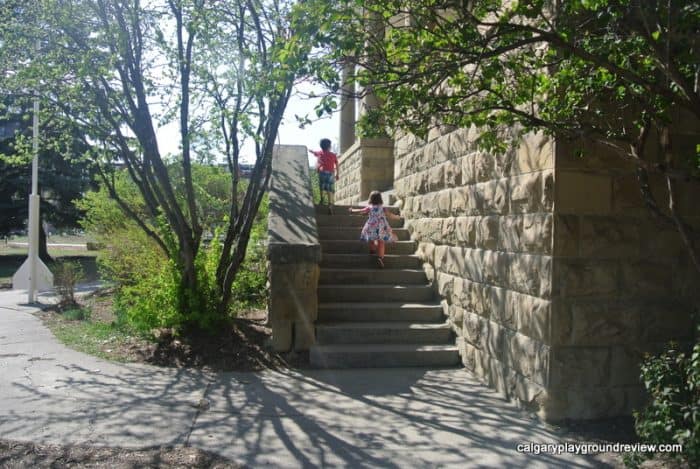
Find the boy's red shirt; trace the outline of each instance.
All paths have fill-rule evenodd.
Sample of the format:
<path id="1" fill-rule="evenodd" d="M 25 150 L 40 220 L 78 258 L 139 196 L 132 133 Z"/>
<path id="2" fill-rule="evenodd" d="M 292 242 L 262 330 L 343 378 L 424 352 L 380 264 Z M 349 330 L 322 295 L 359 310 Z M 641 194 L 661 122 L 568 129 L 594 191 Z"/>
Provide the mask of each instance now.
<path id="1" fill-rule="evenodd" d="M 334 172 L 338 164 L 338 160 L 336 154 L 330 151 L 319 150 L 317 151 L 313 151 L 313 153 L 317 158 L 317 169 L 320 171 L 330 172 Z"/>

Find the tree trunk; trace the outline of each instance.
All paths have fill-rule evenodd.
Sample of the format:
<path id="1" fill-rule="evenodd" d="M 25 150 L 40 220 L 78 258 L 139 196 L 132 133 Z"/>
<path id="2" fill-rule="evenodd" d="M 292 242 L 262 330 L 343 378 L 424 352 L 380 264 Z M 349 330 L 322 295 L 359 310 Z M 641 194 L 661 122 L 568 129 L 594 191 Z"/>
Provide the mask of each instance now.
<path id="1" fill-rule="evenodd" d="M 39 223 L 39 248 L 38 255 L 41 260 L 46 264 L 53 262 L 55 260 L 48 254 L 47 240 L 47 236 L 42 223 Z"/>

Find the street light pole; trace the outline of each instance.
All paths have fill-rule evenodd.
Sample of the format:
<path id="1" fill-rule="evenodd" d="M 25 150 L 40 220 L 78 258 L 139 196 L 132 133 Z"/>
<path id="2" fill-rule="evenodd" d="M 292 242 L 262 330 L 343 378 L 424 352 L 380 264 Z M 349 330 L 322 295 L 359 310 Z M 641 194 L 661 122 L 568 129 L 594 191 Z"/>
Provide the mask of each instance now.
<path id="1" fill-rule="evenodd" d="M 29 260 L 29 277 L 28 302 L 32 303 L 36 301 L 37 280 L 37 265 L 39 246 L 38 247 L 39 235 L 39 223 L 40 197 L 38 194 L 38 183 L 39 119 L 39 98 L 35 95 L 33 106 L 33 149 L 31 194 L 29 198 L 29 250 L 28 254 Z"/>
<path id="2" fill-rule="evenodd" d="M 53 275 L 39 257 L 39 243 L 40 197 L 38 193 L 38 167 L 39 145 L 39 97 L 37 89 L 33 103 L 33 148 L 32 171 L 31 193 L 29 197 L 29 215 L 28 226 L 29 248 L 28 257 L 13 276 L 13 289 L 26 289 L 28 294 L 28 303 L 33 303 L 37 301 L 37 290 L 42 289 L 47 289 L 53 286 Z M 37 57 L 39 52 L 40 44 L 37 39 L 36 45 Z"/>

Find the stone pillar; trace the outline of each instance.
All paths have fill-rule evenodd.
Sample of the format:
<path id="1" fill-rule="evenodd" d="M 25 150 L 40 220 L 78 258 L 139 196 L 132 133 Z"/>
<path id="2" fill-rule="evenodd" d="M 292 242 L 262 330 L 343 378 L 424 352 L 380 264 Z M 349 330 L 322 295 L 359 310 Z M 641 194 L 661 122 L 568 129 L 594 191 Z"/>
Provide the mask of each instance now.
<path id="1" fill-rule="evenodd" d="M 354 65 L 350 64 L 346 64 L 343 69 L 342 74 L 342 79 L 340 113 L 340 153 L 342 154 L 348 150 L 355 141 L 355 128 L 356 116 L 355 93 L 354 82 L 350 83 L 350 78 L 354 70 Z"/>

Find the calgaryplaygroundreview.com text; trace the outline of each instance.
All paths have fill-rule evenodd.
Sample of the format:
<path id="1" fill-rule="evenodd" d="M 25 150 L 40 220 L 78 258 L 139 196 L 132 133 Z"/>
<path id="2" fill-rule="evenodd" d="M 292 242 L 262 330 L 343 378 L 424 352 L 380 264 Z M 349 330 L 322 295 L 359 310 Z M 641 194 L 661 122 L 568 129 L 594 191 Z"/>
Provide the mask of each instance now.
<path id="1" fill-rule="evenodd" d="M 619 453 L 640 452 L 645 453 L 649 452 L 654 453 L 674 453 L 683 451 L 683 446 L 679 444 L 665 444 L 617 443 L 540 443 L 526 442 L 528 443 L 518 444 L 516 448 L 519 453 L 540 454 L 557 454 L 570 453 L 583 455 L 610 452 Z"/>

